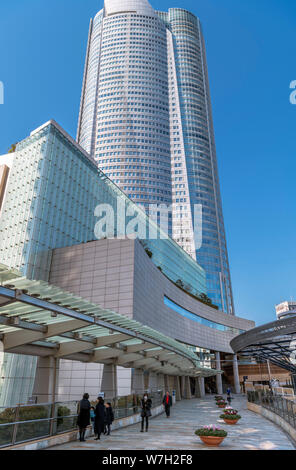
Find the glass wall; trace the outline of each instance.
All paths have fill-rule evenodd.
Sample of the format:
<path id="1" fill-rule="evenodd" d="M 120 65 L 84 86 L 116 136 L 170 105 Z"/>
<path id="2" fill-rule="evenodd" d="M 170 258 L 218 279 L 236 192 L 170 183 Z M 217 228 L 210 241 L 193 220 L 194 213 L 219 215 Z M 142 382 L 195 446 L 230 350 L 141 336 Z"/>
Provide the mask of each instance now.
<path id="1" fill-rule="evenodd" d="M 89 242 L 96 239 L 95 228 L 97 223 L 104 219 L 104 214 L 96 211 L 97 205 L 108 204 L 114 214 L 114 229 L 111 234 L 107 224 L 101 223 L 105 228 L 105 237 L 123 236 L 127 234 L 144 239 L 146 249 L 150 251 L 154 263 L 161 268 L 162 272 L 175 282 L 180 279 L 201 293 L 206 291 L 204 270 L 154 223 L 113 183 L 100 171 L 92 160 L 64 133 L 53 122 L 40 129 L 18 144 L 9 180 L 6 198 L 0 220 L 0 259 L 2 263 L 20 270 L 29 278 L 48 281 L 51 259 L 51 249 Z"/>
<path id="2" fill-rule="evenodd" d="M 165 296 L 164 297 L 164 301 L 165 305 L 176 312 L 184 317 L 208 327 L 221 331 L 230 332 L 235 335 L 238 335 L 245 332 L 245 330 L 241 330 L 228 326 L 215 322 L 209 320 L 189 311 L 177 304 L 173 301 Z"/>
<path id="3" fill-rule="evenodd" d="M 196 259 L 204 268 L 207 274 L 207 287 L 208 295 L 217 306 L 222 310 L 229 313 L 234 313 L 232 298 L 231 286 L 220 192 L 211 109 L 204 42 L 200 21 L 191 13 L 183 9 L 171 8 L 168 14 L 168 18 L 173 37 L 180 105 L 181 119 L 181 127 L 183 135 L 188 183 L 189 188 L 191 211 L 194 212 L 194 204 L 202 204 L 203 232 L 202 247 L 196 251 Z"/>
<path id="4" fill-rule="evenodd" d="M 37 357 L 26 356 L 13 354 L 5 353 L 4 358 L 0 372 L 0 407 L 7 406 L 12 406 L 20 404 L 27 404 L 28 397 L 32 396 L 35 375 L 37 363 Z"/>

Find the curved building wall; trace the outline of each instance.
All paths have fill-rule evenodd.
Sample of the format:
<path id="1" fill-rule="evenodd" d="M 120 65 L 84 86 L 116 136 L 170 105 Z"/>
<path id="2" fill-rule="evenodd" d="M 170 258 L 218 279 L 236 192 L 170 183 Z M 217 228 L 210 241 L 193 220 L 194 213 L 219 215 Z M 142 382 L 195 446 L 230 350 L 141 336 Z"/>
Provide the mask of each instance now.
<path id="1" fill-rule="evenodd" d="M 158 270 L 141 245 L 138 240 L 101 240 L 71 247 L 56 249 L 53 254 L 50 279 L 50 283 L 112 310 L 136 319 L 136 320 L 188 345 L 228 353 L 233 353 L 229 342 L 242 331 L 248 330 L 254 327 L 254 322 L 224 313 L 208 306 L 200 302 L 179 288 Z M 166 298 L 183 310 L 171 308 L 167 305 Z M 187 318 L 187 312 L 191 313 L 193 319 Z"/>

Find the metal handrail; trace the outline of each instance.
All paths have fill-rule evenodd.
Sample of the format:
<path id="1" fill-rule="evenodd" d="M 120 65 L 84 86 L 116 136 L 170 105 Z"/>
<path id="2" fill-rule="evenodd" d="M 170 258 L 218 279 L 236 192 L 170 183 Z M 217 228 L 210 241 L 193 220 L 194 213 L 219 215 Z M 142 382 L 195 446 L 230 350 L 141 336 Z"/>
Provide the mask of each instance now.
<path id="1" fill-rule="evenodd" d="M 22 405 L 13 407 L 0 408 L 0 413 L 6 410 L 12 410 L 14 415 L 12 422 L 0 423 L 0 449 L 6 447 L 10 447 L 14 445 L 32 441 L 36 439 L 62 434 L 64 432 L 75 431 L 77 427 L 76 423 L 69 423 L 69 429 L 60 431 L 58 429 L 53 423 L 61 420 L 61 424 L 65 420 L 75 419 L 78 415 L 77 413 L 73 414 L 58 416 L 58 409 L 59 405 L 67 407 L 67 405 L 75 405 L 77 408 L 78 401 L 61 401 L 53 403 L 46 403 Z M 114 419 L 121 419 L 129 416 L 138 414 L 141 408 L 139 404 L 140 395 L 135 394 L 132 396 L 136 397 L 136 402 L 133 404 L 126 402 L 131 395 L 120 397 L 110 400 L 117 404 L 118 400 L 123 401 L 123 406 L 119 407 L 115 405 L 113 409 L 115 417 L 118 413 L 120 417 Z M 32 438 L 18 440 L 17 437 L 19 426 L 37 423 L 49 423 L 49 432 L 41 432 Z M 20 410 L 33 409 L 37 407 L 44 408 L 48 407 L 49 418 L 27 419 L 20 421 Z M 162 402 L 162 392 L 159 390 L 149 394 L 153 401 L 153 406 L 159 406 Z M 10 429 L 5 434 L 5 428 Z M 12 433 L 10 430 L 12 427 Z"/>
<path id="2" fill-rule="evenodd" d="M 60 419 L 73 418 L 78 417 L 78 414 L 70 414 L 72 415 L 67 415 L 51 417 L 38 419 L 19 421 L 9 422 L 0 424 L 0 427 L 5 426 L 11 426 L 19 424 L 24 424 L 35 423 L 45 421 L 52 421 Z M 121 410 L 134 410 L 135 408 L 140 409 L 140 405 L 135 405 L 135 406 L 119 408 L 116 408 L 113 410 L 116 414 L 116 411 Z M 140 411 L 141 410 L 137 411 L 140 412 Z"/>
<path id="3" fill-rule="evenodd" d="M 71 415 L 61 416 L 50 418 L 52 417 L 47 418 L 37 419 L 34 420 L 18 421 L 7 423 L 0 424 L 0 428 L 2 426 L 11 426 L 19 424 L 23 424 L 36 423 L 46 421 L 51 421 L 66 418 L 73 418 L 78 416 L 76 413 L 75 415 Z"/>
<path id="4" fill-rule="evenodd" d="M 296 400 L 290 400 L 285 397 L 274 394 L 272 392 L 266 393 L 256 390 L 258 391 L 248 391 L 247 394 L 249 402 L 257 404 L 271 411 L 280 416 L 289 424 L 296 430 Z"/>

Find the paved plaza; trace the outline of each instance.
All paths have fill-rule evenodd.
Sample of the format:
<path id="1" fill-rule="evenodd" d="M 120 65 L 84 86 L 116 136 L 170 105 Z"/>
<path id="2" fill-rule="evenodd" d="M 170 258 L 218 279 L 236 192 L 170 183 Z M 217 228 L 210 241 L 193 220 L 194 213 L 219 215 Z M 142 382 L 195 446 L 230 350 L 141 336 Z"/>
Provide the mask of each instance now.
<path id="1" fill-rule="evenodd" d="M 150 420 L 149 433 L 140 433 L 140 424 L 135 425 L 114 431 L 110 437 L 102 436 L 99 442 L 90 437 L 85 443 L 73 442 L 51 448 L 50 450 L 168 450 L 209 450 L 194 433 L 195 429 L 206 424 L 217 424 L 227 430 L 228 435 L 221 446 L 216 449 L 223 450 L 296 450 L 288 436 L 278 427 L 271 422 L 253 412 L 247 410 L 246 398 L 242 396 L 236 396 L 232 403 L 233 407 L 239 410 L 242 417 L 241 421 L 235 426 L 226 425 L 219 417 L 222 411 L 215 406 L 214 396 L 208 396 L 204 399 L 184 400 L 176 404 L 172 409 L 171 418 L 167 419 L 164 414 Z"/>

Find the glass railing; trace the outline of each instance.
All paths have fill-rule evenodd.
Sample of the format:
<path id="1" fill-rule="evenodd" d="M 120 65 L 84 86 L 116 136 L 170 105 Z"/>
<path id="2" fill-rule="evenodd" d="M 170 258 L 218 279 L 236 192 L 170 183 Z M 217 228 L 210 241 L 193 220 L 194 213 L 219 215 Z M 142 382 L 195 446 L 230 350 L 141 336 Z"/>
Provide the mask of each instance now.
<path id="1" fill-rule="evenodd" d="M 255 390 L 257 391 L 247 391 L 248 402 L 257 404 L 267 409 L 280 416 L 296 430 L 296 402 L 295 398 L 290 399 L 290 398 L 277 395 L 271 391 Z"/>
<path id="2" fill-rule="evenodd" d="M 77 417 L 78 401 L 71 401 L 67 402 L 59 402 L 48 404 L 27 405 L 5 408 L 0 408 L 0 448 L 6 447 L 52 436 L 67 432 L 74 431 L 77 427 Z M 127 396 L 119 397 L 105 401 L 111 403 L 114 413 L 115 420 L 125 418 L 139 413 L 142 395 L 133 394 Z M 152 401 L 152 408 L 162 405 L 163 391 L 157 391 L 148 394 Z M 95 406 L 94 402 L 90 403 Z"/>

